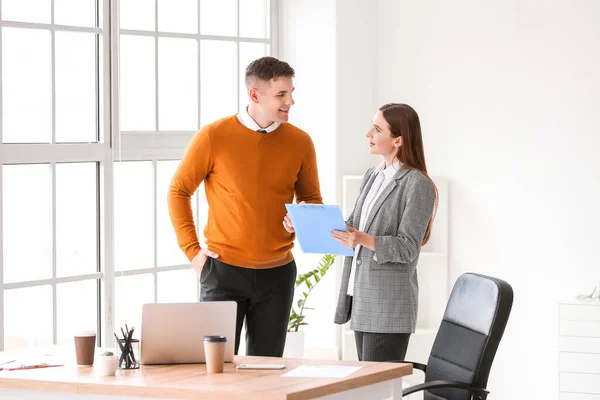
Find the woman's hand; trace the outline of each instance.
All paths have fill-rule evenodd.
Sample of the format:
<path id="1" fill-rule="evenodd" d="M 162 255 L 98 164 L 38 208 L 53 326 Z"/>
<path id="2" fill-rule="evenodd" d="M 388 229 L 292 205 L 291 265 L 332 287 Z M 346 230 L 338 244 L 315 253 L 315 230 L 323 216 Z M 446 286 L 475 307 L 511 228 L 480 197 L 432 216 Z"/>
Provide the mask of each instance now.
<path id="1" fill-rule="evenodd" d="M 338 231 L 340 230 L 334 230 L 332 233 L 332 237 L 343 245 L 352 249 L 353 249 L 359 244 L 372 250 L 375 251 L 375 247 L 374 236 L 365 233 L 357 230 L 347 225 L 348 232 Z"/>

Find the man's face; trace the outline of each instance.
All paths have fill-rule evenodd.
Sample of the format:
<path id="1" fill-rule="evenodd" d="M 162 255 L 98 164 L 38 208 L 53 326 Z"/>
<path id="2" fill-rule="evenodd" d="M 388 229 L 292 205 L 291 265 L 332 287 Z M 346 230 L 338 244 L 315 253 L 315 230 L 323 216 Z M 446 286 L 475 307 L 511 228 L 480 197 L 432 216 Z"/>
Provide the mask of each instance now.
<path id="1" fill-rule="evenodd" d="M 294 102 L 292 95 L 294 89 L 293 82 L 291 77 L 280 77 L 266 82 L 260 82 L 256 91 L 256 100 L 257 107 L 263 118 L 275 122 L 284 123 L 288 121 L 289 111 Z"/>

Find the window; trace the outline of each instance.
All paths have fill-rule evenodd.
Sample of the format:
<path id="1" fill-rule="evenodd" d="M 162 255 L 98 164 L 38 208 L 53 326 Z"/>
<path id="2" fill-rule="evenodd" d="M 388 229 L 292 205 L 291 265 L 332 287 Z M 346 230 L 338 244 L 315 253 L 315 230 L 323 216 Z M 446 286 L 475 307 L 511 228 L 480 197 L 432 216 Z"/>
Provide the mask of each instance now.
<path id="1" fill-rule="evenodd" d="M 77 330 L 98 329 L 98 291 L 101 275 L 99 271 L 99 242 L 98 163 L 93 162 L 67 163 L 13 164 L 2 166 L 2 251 L 4 310 L 4 345 L 6 349 L 35 344 L 62 343 L 72 338 L 72 334 Z"/>
<path id="2" fill-rule="evenodd" d="M 120 0 L 118 10 L 110 10 L 108 0 L 0 0 L 0 121 L 0 350 L 50 343 L 68 344 L 77 330 L 98 330 L 99 345 L 113 345 L 115 328 L 122 324 L 141 325 L 141 305 L 148 302 L 174 302 L 195 301 L 198 297 L 198 282 L 178 244 L 169 219 L 166 198 L 168 185 L 188 142 L 201 125 L 236 112 L 246 104 L 243 70 L 251 60 L 271 53 L 271 0 Z M 191 200 L 197 225 L 203 227 L 207 214 L 203 185 Z"/>

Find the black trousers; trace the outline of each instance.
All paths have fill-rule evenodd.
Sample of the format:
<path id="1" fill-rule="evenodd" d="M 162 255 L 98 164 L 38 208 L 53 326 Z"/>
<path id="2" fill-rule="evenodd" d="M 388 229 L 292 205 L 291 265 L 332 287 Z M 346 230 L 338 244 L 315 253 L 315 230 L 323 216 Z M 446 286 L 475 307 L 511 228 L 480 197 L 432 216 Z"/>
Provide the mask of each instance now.
<path id="1" fill-rule="evenodd" d="M 355 335 L 355 339 L 359 361 L 379 361 L 381 362 L 399 360 L 404 360 L 406 354 L 411 333 L 375 333 L 354 331 Z"/>
<path id="2" fill-rule="evenodd" d="M 237 313 L 235 347 L 235 354 L 238 354 L 242 326 L 245 319 L 246 327 L 246 333 L 247 355 L 281 357 L 283 353 L 286 339 L 288 322 L 293 298 L 297 269 L 294 261 L 282 266 L 266 269 L 251 269 L 228 265 L 209 257 L 200 275 L 200 301 L 237 301 Z"/>

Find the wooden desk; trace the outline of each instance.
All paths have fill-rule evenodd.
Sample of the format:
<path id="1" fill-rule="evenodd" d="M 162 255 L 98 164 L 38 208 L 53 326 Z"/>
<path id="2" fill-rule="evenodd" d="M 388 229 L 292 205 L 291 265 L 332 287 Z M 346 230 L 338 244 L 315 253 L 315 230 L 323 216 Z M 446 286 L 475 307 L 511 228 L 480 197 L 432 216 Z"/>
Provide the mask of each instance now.
<path id="1" fill-rule="evenodd" d="M 72 364 L 59 367 L 14 371 L 0 371 L 0 398 L 5 399 L 93 399 L 104 399 L 108 400 L 141 398 L 212 400 L 299 400 L 320 398 L 329 400 L 340 399 L 401 399 L 401 378 L 412 373 L 412 364 L 376 363 L 347 361 L 289 359 L 258 357 L 236 357 L 233 363 L 227 363 L 223 374 L 207 375 L 204 364 L 152 366 L 143 366 L 138 370 L 118 370 L 115 377 L 98 377 L 91 367 L 78 367 Z M 301 365 L 325 365 L 362 366 L 361 369 L 345 378 L 326 378 L 282 377 L 282 375 Z M 236 371 L 236 363 L 283 363 L 287 367 L 283 370 L 248 370 Z M 0 360 L 7 357 L 1 352 Z"/>

